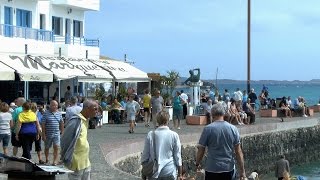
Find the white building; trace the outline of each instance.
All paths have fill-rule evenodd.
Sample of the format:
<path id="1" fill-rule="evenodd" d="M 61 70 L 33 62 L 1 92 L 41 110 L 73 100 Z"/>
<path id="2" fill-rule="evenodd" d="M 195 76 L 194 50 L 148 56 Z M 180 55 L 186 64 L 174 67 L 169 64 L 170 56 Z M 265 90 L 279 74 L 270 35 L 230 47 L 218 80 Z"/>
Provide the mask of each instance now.
<path id="1" fill-rule="evenodd" d="M 46 101 L 53 97 L 57 87 L 59 87 L 59 97 L 62 98 L 69 85 L 72 93 L 81 94 L 86 94 L 89 87 L 93 86 L 87 83 L 102 83 L 109 82 L 116 86 L 116 82 L 150 82 L 147 74 L 124 62 L 109 60 L 100 60 L 100 54 L 99 41 L 96 37 L 85 38 L 85 13 L 88 11 L 99 11 L 100 7 L 100 0 L 0 0 L 0 99 L 7 101 L 12 101 L 20 90 L 23 94 L 19 94 L 36 101 L 41 100 Z"/>
<path id="2" fill-rule="evenodd" d="M 85 11 L 98 11 L 100 7 L 100 0 L 0 0 L 0 40 L 1 44 L 0 49 L 0 53 L 29 54 L 36 55 L 55 56 L 60 55 L 68 57 L 98 59 L 100 54 L 99 43 L 98 39 L 84 37 L 85 33 Z"/>

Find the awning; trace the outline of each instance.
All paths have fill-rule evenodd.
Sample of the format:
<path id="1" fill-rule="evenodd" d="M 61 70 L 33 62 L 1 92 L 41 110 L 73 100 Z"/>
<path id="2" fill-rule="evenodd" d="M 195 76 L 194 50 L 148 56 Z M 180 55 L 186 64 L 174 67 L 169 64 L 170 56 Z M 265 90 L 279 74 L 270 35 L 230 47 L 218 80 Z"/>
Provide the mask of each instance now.
<path id="1" fill-rule="evenodd" d="M 94 82 L 98 83 L 107 82 L 111 82 L 113 78 L 108 71 L 107 71 L 103 69 L 97 65 L 85 59 L 66 58 L 63 59 L 76 67 L 84 72 L 86 73 L 84 74 L 91 76 L 89 77 L 79 77 L 78 80 L 80 82 Z"/>
<path id="2" fill-rule="evenodd" d="M 35 56 L 29 56 L 40 65 L 41 65 L 52 71 L 55 76 L 57 80 L 63 80 L 70 79 L 76 77 L 88 77 L 83 71 L 79 69 L 75 66 L 65 61 L 63 57 L 53 57 Z"/>
<path id="3" fill-rule="evenodd" d="M 0 80 L 2 81 L 6 81 L 15 80 L 15 77 L 14 70 L 6 65 L 0 62 Z"/>
<path id="4" fill-rule="evenodd" d="M 21 81 L 28 81 L 47 82 L 52 82 L 53 80 L 53 73 L 42 66 L 33 61 L 29 56 L 6 55 L 2 54 L 1 53 L 0 57 L 0 61 L 15 70 L 16 73 L 18 73 Z"/>
<path id="5" fill-rule="evenodd" d="M 122 61 L 110 60 L 91 60 L 90 58 L 90 61 L 108 71 L 112 74 L 117 82 L 149 82 L 150 80 L 148 77 L 147 73 L 144 72 L 127 63 Z"/>

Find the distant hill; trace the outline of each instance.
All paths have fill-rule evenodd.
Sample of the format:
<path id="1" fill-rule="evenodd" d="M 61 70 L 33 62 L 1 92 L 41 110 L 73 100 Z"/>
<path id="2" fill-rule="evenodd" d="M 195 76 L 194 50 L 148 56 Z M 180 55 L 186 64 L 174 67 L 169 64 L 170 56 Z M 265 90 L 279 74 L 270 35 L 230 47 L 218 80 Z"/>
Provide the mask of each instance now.
<path id="1" fill-rule="evenodd" d="M 320 84 L 320 79 L 313 79 L 309 81 L 292 80 L 294 81 L 282 80 L 284 81 L 274 80 L 253 80 L 252 79 L 251 84 L 276 84 L 274 85 L 281 84 Z M 217 82 L 219 84 L 244 84 L 248 81 L 244 80 L 240 80 L 224 79 L 218 79 Z M 216 84 L 216 80 L 205 79 L 201 80 L 204 82 L 204 86 L 211 86 L 215 84 Z M 178 80 L 178 84 L 183 84 L 183 82 L 188 78 L 184 77 L 182 77 Z"/>

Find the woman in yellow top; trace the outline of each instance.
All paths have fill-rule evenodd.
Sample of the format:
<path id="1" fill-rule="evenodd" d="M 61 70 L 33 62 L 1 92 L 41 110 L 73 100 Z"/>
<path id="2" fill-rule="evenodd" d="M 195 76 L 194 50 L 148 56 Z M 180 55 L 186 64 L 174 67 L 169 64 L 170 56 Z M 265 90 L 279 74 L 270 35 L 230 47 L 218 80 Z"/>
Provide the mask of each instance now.
<path id="1" fill-rule="evenodd" d="M 149 89 L 145 90 L 145 93 L 143 97 L 143 102 L 144 114 L 144 118 L 145 126 L 147 127 L 151 126 L 148 124 L 150 123 L 151 115 L 151 104 L 150 106 L 151 100 L 151 95 L 149 94 L 149 90 L 147 90 Z"/>
<path id="2" fill-rule="evenodd" d="M 19 114 L 17 127 L 16 132 L 16 139 L 21 142 L 23 151 L 22 157 L 29 159 L 31 159 L 31 157 L 30 150 L 31 152 L 33 142 L 37 139 L 39 139 L 40 128 L 40 124 L 37 120 L 36 114 L 32 111 L 31 110 L 31 103 L 27 102 L 25 102 L 22 107 L 23 107 L 23 111 Z"/>

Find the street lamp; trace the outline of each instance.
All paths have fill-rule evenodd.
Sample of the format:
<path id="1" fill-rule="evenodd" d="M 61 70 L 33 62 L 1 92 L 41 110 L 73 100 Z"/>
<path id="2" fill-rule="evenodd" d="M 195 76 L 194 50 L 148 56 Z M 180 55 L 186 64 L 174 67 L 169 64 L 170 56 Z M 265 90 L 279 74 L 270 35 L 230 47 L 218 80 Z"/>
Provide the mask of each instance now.
<path id="1" fill-rule="evenodd" d="M 250 63 L 251 53 L 250 55 L 251 41 L 250 43 L 251 39 L 251 0 L 248 0 L 247 7 L 247 92 L 250 92 L 250 79 L 251 79 L 250 75 L 250 71 L 251 69 L 250 65 L 251 61 Z"/>

